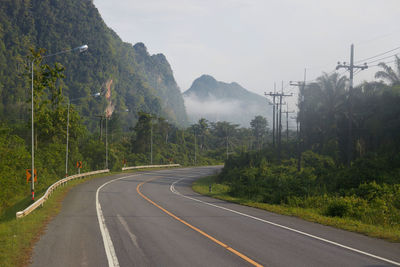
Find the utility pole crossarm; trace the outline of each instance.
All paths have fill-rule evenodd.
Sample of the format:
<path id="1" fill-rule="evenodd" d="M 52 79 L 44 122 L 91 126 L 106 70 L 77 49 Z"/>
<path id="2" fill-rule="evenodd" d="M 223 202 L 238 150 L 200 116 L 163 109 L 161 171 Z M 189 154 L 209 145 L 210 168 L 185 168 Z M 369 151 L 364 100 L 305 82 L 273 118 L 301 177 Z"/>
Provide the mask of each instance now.
<path id="1" fill-rule="evenodd" d="M 343 64 L 339 61 L 336 70 L 343 68 L 348 69 L 350 74 L 349 76 L 350 84 L 349 88 L 348 109 L 349 114 L 348 127 L 348 134 L 347 155 L 347 163 L 349 167 L 352 160 L 353 145 L 352 136 L 352 128 L 353 112 L 352 101 L 354 69 L 358 69 L 363 70 L 368 68 L 367 63 L 364 63 L 364 65 L 354 65 L 354 46 L 352 43 L 350 53 L 350 65 L 347 65 L 345 61 Z"/>

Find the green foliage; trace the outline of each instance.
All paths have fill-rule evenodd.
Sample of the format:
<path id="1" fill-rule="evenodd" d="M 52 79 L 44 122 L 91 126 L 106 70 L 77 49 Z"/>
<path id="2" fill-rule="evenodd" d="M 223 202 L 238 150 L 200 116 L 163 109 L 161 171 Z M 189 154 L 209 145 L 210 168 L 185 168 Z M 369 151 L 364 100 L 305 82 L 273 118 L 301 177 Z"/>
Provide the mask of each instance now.
<path id="1" fill-rule="evenodd" d="M 261 116 L 256 116 L 250 123 L 251 131 L 252 129 L 253 136 L 255 139 L 255 147 L 259 150 L 260 150 L 262 146 L 266 136 L 267 132 L 267 128 L 268 124 L 266 118 L 265 118 Z"/>
<path id="2" fill-rule="evenodd" d="M 266 150 L 261 152 L 245 153 L 229 158 L 217 180 L 220 183 L 228 186 L 230 196 L 257 202 L 262 202 L 270 204 L 280 204 L 291 207 L 298 207 L 317 210 L 322 215 L 336 217 L 350 218 L 368 224 L 395 227 L 400 227 L 400 178 L 397 165 L 392 162 L 385 164 L 385 158 L 372 156 L 359 159 L 350 167 L 337 166 L 331 157 L 308 151 L 303 153 L 301 170 L 297 171 L 297 164 L 295 160 L 291 159 L 284 160 L 280 163 L 274 160 L 274 154 Z"/>
<path id="3" fill-rule="evenodd" d="M 0 68 L 0 117 L 2 121 L 27 120 L 29 116 L 29 111 L 31 63 L 35 58 L 35 101 L 45 88 L 52 93 L 46 97 L 53 103 L 62 102 L 61 88 L 63 88 L 63 95 L 73 99 L 90 95 L 102 91 L 104 96 L 108 82 L 112 81 L 111 90 L 112 104 L 118 112 L 129 108 L 127 119 L 122 121 L 125 130 L 134 122 L 138 111 L 143 111 L 165 116 L 172 122 L 182 124 L 186 123 L 186 115 L 182 98 L 173 76 L 171 68 L 163 55 L 150 56 L 143 45 L 144 50 L 140 51 L 131 45 L 123 42 L 104 22 L 94 5 L 91 1 L 70 0 L 66 1 L 18 0 L 3 0 L 0 9 Z M 84 116 L 84 120 L 91 131 L 97 129 L 97 124 L 87 118 L 104 113 L 106 102 L 105 96 L 101 104 L 92 99 L 82 100 L 78 110 Z M 90 49 L 83 54 L 73 51 L 46 58 L 42 56 L 68 50 L 87 43 Z M 46 64 L 53 65 L 54 62 L 61 62 L 66 68 L 56 63 L 52 69 L 48 69 Z M 57 82 L 64 74 L 66 78 L 62 83 Z M 36 51 L 31 58 L 31 51 Z M 47 79 L 46 84 L 41 79 Z"/>
<path id="4" fill-rule="evenodd" d="M 343 217 L 348 214 L 350 207 L 346 201 L 342 198 L 338 198 L 338 199 L 333 200 L 327 207 L 326 215 L 328 216 L 335 217 Z"/>
<path id="5" fill-rule="evenodd" d="M 1 190 L 0 199 L 0 215 L 3 210 L 13 204 L 18 196 L 24 193 L 29 193 L 29 188 L 26 188 L 25 171 L 27 165 L 29 164 L 30 158 L 28 151 L 26 150 L 24 140 L 17 136 L 10 134 L 10 130 L 0 125 L 0 186 Z"/>

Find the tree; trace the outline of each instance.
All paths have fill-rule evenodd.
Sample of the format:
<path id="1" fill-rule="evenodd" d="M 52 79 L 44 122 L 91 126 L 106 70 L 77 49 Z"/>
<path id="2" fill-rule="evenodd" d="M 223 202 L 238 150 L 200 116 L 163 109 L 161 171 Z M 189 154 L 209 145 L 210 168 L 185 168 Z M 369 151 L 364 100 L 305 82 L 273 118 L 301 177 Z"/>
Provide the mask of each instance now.
<path id="1" fill-rule="evenodd" d="M 65 77 L 64 73 L 65 69 L 60 63 L 55 63 L 53 67 L 47 64 L 42 64 L 43 59 L 44 49 L 40 49 L 36 51 L 32 49 L 29 61 L 34 63 L 34 72 L 33 83 L 34 97 L 35 139 L 36 149 L 40 142 L 47 143 L 62 142 L 66 139 L 67 106 L 64 100 L 62 86 L 62 81 Z M 74 142 L 78 136 L 82 135 L 83 131 L 79 115 L 71 107 L 70 112 L 70 131 L 71 141 Z M 27 65 L 26 75 L 31 80 L 32 69 Z"/>
<path id="2" fill-rule="evenodd" d="M 267 132 L 267 128 L 268 124 L 266 118 L 265 118 L 261 116 L 256 116 L 250 123 L 251 128 L 252 130 L 253 136 L 255 139 L 257 149 L 260 150 L 262 146 L 263 142 L 263 140 L 265 137 Z"/>
<path id="3" fill-rule="evenodd" d="M 345 89 L 346 85 L 347 77 L 334 73 L 330 75 L 325 73 L 318 78 L 316 82 L 305 87 L 304 92 L 304 100 L 302 104 L 302 125 L 303 137 L 307 147 L 315 149 L 319 152 L 328 154 L 332 156 L 337 157 L 338 148 L 343 146 L 344 148 L 347 141 L 343 135 L 346 131 L 342 124 L 346 121 L 346 101 L 347 93 Z"/>
<path id="4" fill-rule="evenodd" d="M 396 71 L 392 69 L 393 68 L 387 65 L 387 64 L 382 62 L 377 65 L 384 69 L 380 71 L 379 71 L 375 74 L 375 78 L 381 78 L 384 80 L 388 81 L 390 85 L 400 85 L 400 59 L 396 54 L 395 66 L 396 64 Z"/>
<path id="5" fill-rule="evenodd" d="M 205 149 L 205 141 L 206 137 L 209 133 L 209 123 L 205 118 L 201 118 L 198 122 L 198 126 L 196 130 L 197 130 L 197 135 L 200 137 L 199 144 L 200 149 Z"/>
<path id="6" fill-rule="evenodd" d="M 149 140 L 151 133 L 151 122 L 153 118 L 151 114 L 143 112 L 138 112 L 139 118 L 137 124 L 135 125 L 134 130 L 136 134 L 133 138 L 132 143 L 132 152 L 137 153 L 147 153 L 149 150 L 149 145 L 150 140 Z"/>

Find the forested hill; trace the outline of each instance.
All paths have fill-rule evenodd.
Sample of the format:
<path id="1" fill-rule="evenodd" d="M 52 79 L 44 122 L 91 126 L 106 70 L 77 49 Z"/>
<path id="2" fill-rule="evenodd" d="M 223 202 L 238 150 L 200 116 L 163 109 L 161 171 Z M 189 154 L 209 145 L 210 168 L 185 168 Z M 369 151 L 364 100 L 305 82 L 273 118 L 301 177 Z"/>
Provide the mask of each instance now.
<path id="1" fill-rule="evenodd" d="M 172 122 L 185 123 L 186 117 L 183 102 L 167 60 L 161 55 L 151 56 L 146 52 L 139 51 L 130 44 L 123 42 L 104 22 L 92 1 L 72 0 L 2 0 L 0 7 L 0 116 L 2 120 L 29 119 L 30 86 L 28 77 L 29 71 L 27 57 L 30 53 L 30 48 L 37 50 L 41 48 L 46 49 L 46 55 L 70 49 L 85 44 L 89 45 L 89 50 L 83 54 L 75 53 L 68 53 L 46 59 L 43 63 L 52 64 L 59 61 L 66 69 L 63 90 L 63 94 L 71 99 L 84 97 L 77 106 L 86 118 L 100 114 L 104 114 L 106 103 L 104 91 L 110 90 L 112 109 L 119 113 L 124 112 L 124 122 L 128 127 L 133 125 L 138 111 L 142 111 L 165 117 Z M 101 104 L 88 95 L 103 91 Z M 86 119 L 91 129 L 95 127 L 95 121 Z"/>
<path id="2" fill-rule="evenodd" d="M 249 91 L 244 88 L 236 82 L 228 83 L 218 81 L 213 77 L 209 75 L 202 75 L 193 82 L 191 87 L 183 93 L 188 113 L 190 120 L 195 121 L 202 117 L 203 117 L 211 121 L 221 121 L 225 120 L 231 122 L 240 124 L 244 126 L 248 126 L 250 122 L 255 116 L 260 115 L 265 116 L 271 123 L 271 107 L 268 103 L 268 100 L 264 97 Z"/>

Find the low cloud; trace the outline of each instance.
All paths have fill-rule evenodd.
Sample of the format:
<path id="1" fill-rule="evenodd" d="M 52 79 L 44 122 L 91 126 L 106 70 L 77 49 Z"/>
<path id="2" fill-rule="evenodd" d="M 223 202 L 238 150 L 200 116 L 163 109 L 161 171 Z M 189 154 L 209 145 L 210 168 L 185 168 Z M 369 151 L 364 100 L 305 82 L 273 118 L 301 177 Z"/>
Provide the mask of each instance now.
<path id="1" fill-rule="evenodd" d="M 225 99 L 223 100 L 217 99 L 213 96 L 209 96 L 206 100 L 200 99 L 196 96 L 192 95 L 190 96 L 184 96 L 185 105 L 189 118 L 190 122 L 197 122 L 201 118 L 205 118 L 210 121 L 214 122 L 221 121 L 227 121 L 232 123 L 239 124 L 242 126 L 247 127 L 249 126 L 251 120 L 257 115 L 267 116 L 261 113 L 257 107 L 253 106 L 241 101 L 235 100 L 229 100 Z"/>
<path id="2" fill-rule="evenodd" d="M 189 115 L 200 115 L 198 114 L 207 115 L 212 115 L 216 114 L 223 115 L 230 115 L 237 112 L 237 108 L 241 106 L 241 102 L 237 101 L 218 100 L 212 96 L 205 100 L 201 100 L 195 96 L 185 96 L 184 99 L 186 108 Z"/>

